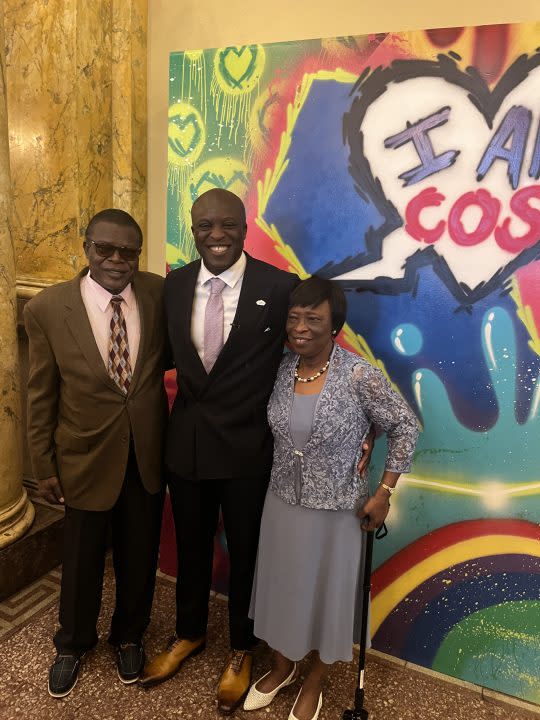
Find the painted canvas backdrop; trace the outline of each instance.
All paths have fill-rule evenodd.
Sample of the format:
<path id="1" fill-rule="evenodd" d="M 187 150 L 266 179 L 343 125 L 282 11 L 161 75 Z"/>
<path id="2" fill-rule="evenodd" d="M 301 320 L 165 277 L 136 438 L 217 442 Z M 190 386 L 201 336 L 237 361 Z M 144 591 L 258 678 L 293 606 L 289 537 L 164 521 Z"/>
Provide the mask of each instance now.
<path id="1" fill-rule="evenodd" d="M 388 538 L 376 543 L 372 615 L 373 646 L 380 650 L 451 675 L 540 703 L 540 477 L 540 272 L 540 24 L 448 29 L 245 46 L 171 54 L 168 149 L 167 260 L 168 270 L 195 258 L 188 211 L 199 194 L 213 187 L 229 188 L 244 199 L 248 213 L 247 252 L 303 276 L 316 272 L 340 282 L 347 292 L 349 313 L 340 341 L 382 369 L 415 411 L 423 427 L 411 475 L 403 476 L 391 507 Z M 170 516 L 166 515 L 161 568 L 173 573 L 175 561 Z M 218 589 L 226 590 L 226 554 L 222 536 L 216 542 L 215 582 Z M 378 441 L 371 476 L 377 482 L 386 443 Z"/>

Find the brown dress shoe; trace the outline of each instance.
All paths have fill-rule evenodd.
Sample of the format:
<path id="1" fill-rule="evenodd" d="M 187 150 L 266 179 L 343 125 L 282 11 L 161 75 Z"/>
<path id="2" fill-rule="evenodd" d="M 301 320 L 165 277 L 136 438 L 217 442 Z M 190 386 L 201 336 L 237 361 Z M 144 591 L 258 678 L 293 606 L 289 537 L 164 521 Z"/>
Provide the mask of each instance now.
<path id="1" fill-rule="evenodd" d="M 249 689 L 251 682 L 251 675 L 253 658 L 252 652 L 248 651 L 233 650 L 228 663 L 221 677 L 217 690 L 218 710 L 224 714 L 232 714 L 245 697 Z"/>
<path id="2" fill-rule="evenodd" d="M 205 649 L 205 637 L 194 640 L 184 639 L 180 639 L 174 636 L 171 641 L 166 651 L 159 654 L 151 661 L 146 664 L 142 673 L 139 678 L 139 684 L 146 688 L 156 685 L 172 677 L 178 672 L 185 660 L 196 655 Z"/>

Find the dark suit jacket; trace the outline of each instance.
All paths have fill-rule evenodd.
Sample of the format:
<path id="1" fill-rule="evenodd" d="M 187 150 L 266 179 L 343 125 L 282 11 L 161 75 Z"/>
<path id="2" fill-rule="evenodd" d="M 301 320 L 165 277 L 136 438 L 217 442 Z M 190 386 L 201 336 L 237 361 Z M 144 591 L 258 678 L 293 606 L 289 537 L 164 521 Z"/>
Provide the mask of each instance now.
<path id="1" fill-rule="evenodd" d="M 138 356 L 129 393 L 125 396 L 108 374 L 96 344 L 80 291 L 80 280 L 86 269 L 73 280 L 47 288 L 27 303 L 24 311 L 25 323 L 29 339 L 28 437 L 33 472 L 37 480 L 55 475 L 60 478 L 67 506 L 85 510 L 107 510 L 113 506 L 121 490 L 126 468 L 131 434 L 143 484 L 150 493 L 159 492 L 162 482 L 162 457 L 167 408 L 163 382 L 165 335 L 163 304 L 163 277 L 145 272 L 136 272 L 133 281 L 141 322 L 141 334 Z"/>
<path id="2" fill-rule="evenodd" d="M 297 276 L 277 269 L 273 266 L 247 256 L 247 262 L 234 322 L 229 336 L 211 372 L 207 374 L 191 339 L 191 321 L 193 300 L 201 260 L 170 272 L 165 281 L 165 303 L 169 339 L 177 371 L 178 391 L 169 421 L 166 450 L 166 465 L 176 474 L 185 479 L 220 479 L 268 475 L 272 460 L 272 440 L 267 421 L 267 406 L 283 351 L 289 294 L 299 281 Z"/>

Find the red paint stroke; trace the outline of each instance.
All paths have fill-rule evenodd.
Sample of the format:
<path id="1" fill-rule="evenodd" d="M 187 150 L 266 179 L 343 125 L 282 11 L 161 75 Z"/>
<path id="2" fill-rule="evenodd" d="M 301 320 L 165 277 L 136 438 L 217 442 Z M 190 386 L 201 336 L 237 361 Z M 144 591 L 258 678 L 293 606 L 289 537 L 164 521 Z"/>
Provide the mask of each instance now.
<path id="1" fill-rule="evenodd" d="M 529 230 L 521 235 L 515 236 L 511 233 L 510 228 L 511 219 L 508 217 L 504 218 L 501 226 L 495 229 L 495 239 L 500 248 L 508 252 L 516 254 L 536 244 L 540 235 L 540 210 L 530 205 L 528 201 L 532 199 L 540 200 L 540 185 L 535 185 L 522 188 L 513 195 L 510 202 L 510 207 L 513 213 L 519 217 L 525 224 L 529 226 Z"/>
<path id="2" fill-rule="evenodd" d="M 472 64 L 479 72 L 488 84 L 494 83 L 500 76 L 505 66 L 509 47 L 509 41 L 510 25 L 486 25 L 475 28 L 475 39 Z"/>
<path id="3" fill-rule="evenodd" d="M 474 32 L 472 55 L 472 64 L 488 84 L 493 84 L 498 80 L 506 64 L 509 47 L 510 26 L 506 24 L 487 25 L 471 28 Z M 449 48 L 460 39 L 465 29 L 463 26 L 453 28 L 443 28 L 426 30 L 426 34 L 431 43 L 437 48 Z"/>
<path id="4" fill-rule="evenodd" d="M 474 246 L 483 242 L 492 234 L 497 222 L 502 202 L 483 189 L 465 193 L 456 200 L 450 211 L 448 221 L 449 233 L 452 239 L 457 245 L 465 247 Z M 471 232 L 466 231 L 462 221 L 462 214 L 472 205 L 479 207 L 482 212 L 480 220 L 475 230 Z"/>
<path id="5" fill-rule="evenodd" d="M 464 27 L 455 27 L 453 28 L 439 28 L 426 30 L 426 34 L 433 45 L 439 48 L 445 48 L 453 44 L 460 38 L 464 31 Z"/>
<path id="6" fill-rule="evenodd" d="M 538 335 L 540 335 L 540 261 L 536 261 L 528 264 L 528 265 L 518 269 L 515 274 L 521 296 L 522 304 L 530 308 Z"/>
<path id="7" fill-rule="evenodd" d="M 510 25 L 481 25 L 472 29 L 474 33 L 472 52 L 472 64 L 488 84 L 492 84 L 498 80 L 506 64 L 510 43 Z M 449 48 L 458 41 L 465 30 L 464 26 L 453 28 L 434 28 L 425 32 L 430 42 L 437 48 Z"/>
<path id="8" fill-rule="evenodd" d="M 420 222 L 420 214 L 423 209 L 427 207 L 439 207 L 446 197 L 434 187 L 428 187 L 421 191 L 417 196 L 413 197 L 406 207 L 405 216 L 406 223 L 405 228 L 406 232 L 417 241 L 432 244 L 438 241 L 441 237 L 445 228 L 445 223 L 442 219 L 437 223 L 435 227 L 427 228 Z"/>
<path id="9" fill-rule="evenodd" d="M 164 379 L 164 383 L 168 401 L 169 408 L 169 412 L 171 412 L 173 403 L 175 398 L 177 389 L 176 374 L 176 370 L 170 370 L 165 373 Z"/>
<path id="10" fill-rule="evenodd" d="M 174 523 L 170 498 L 167 492 L 165 499 L 163 510 L 160 540 L 159 565 L 159 569 L 167 575 L 176 577 L 177 573 L 177 558 L 175 528 Z"/>

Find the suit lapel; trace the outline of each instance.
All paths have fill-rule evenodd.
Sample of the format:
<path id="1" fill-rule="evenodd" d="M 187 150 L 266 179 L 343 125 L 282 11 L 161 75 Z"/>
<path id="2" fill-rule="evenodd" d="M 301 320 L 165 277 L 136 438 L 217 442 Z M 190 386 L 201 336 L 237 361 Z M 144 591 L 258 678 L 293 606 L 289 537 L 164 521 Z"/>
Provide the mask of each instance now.
<path id="1" fill-rule="evenodd" d="M 65 305 L 65 320 L 77 345 L 87 361 L 90 368 L 103 383 L 113 390 L 123 395 L 122 391 L 109 376 L 96 343 L 80 290 L 81 278 L 89 271 L 86 267 L 71 283 Z"/>
<path id="2" fill-rule="evenodd" d="M 246 253 L 246 258 L 247 262 L 234 321 L 234 328 L 238 330 L 247 325 L 251 325 L 253 321 L 262 318 L 266 313 L 266 305 L 270 288 L 266 287 L 261 287 L 260 276 L 260 272 L 255 262 Z M 234 342 L 234 335 L 232 332 L 229 336 Z M 260 301 L 265 304 L 257 304 Z"/>
<path id="3" fill-rule="evenodd" d="M 178 329 L 182 343 L 182 346 L 185 350 L 186 355 L 183 361 L 192 369 L 195 374 L 197 384 L 201 385 L 205 384 L 208 376 L 198 353 L 192 340 L 191 333 L 192 310 L 197 280 L 201 264 L 200 259 L 189 264 L 185 272 L 185 276 L 179 289 L 178 304 L 179 311 L 174 311 L 174 316 L 178 324 Z"/>
<path id="4" fill-rule="evenodd" d="M 141 281 L 136 274 L 133 279 L 132 284 L 136 299 L 140 322 L 140 339 L 137 360 L 133 373 L 128 395 L 132 393 L 140 377 L 145 358 L 147 357 L 149 348 L 149 340 L 151 332 L 152 322 L 152 300 L 143 290 Z"/>

